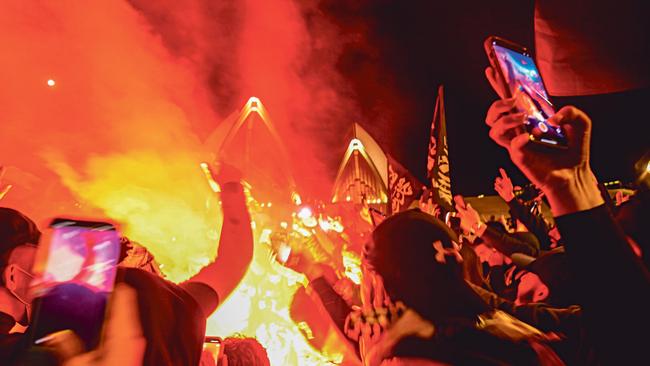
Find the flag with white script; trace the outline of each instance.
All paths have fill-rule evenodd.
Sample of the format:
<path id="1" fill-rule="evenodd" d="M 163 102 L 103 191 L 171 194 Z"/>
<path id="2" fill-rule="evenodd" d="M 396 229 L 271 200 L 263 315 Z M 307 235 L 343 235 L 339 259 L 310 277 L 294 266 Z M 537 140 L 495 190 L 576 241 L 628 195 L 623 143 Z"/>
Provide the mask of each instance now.
<path id="1" fill-rule="evenodd" d="M 446 120 L 444 104 L 444 88 L 440 84 L 438 91 L 431 128 L 427 164 L 427 176 L 431 183 L 430 198 L 443 209 L 447 211 L 453 210 L 451 185 L 449 156 L 446 132 Z"/>

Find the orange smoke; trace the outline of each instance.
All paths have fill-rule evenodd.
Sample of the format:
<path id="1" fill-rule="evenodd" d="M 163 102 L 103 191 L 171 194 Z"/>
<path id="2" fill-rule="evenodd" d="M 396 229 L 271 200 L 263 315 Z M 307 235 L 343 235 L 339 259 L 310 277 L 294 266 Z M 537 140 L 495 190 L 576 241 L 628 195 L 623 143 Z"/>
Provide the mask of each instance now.
<path id="1" fill-rule="evenodd" d="M 0 203 L 17 208 L 40 221 L 58 215 L 107 217 L 122 224 L 121 231 L 151 249 L 171 281 L 185 280 L 215 255 L 220 227 L 218 200 L 207 183 L 198 163 L 216 159 L 215 152 L 203 146 L 203 139 L 218 125 L 221 118 L 238 109 L 252 95 L 258 96 L 265 104 L 287 148 L 300 195 L 329 200 L 334 166 L 345 148 L 340 138 L 359 117 L 352 96 L 335 67 L 341 48 L 336 27 L 320 15 L 317 1 L 302 2 L 287 0 L 214 2 L 161 0 L 29 2 L 10 0 L 0 2 L 0 82 L 0 164 L 7 167 L 4 183 L 13 186 Z M 267 250 L 257 244 L 254 263 L 240 287 L 211 320 L 209 329 L 224 336 L 236 331 L 258 336 L 273 358 L 273 364 L 323 364 L 339 356 L 324 357 L 310 347 L 288 315 L 288 308 L 301 277 L 269 263 Z"/>
<path id="2" fill-rule="evenodd" d="M 181 279 L 215 253 L 219 219 L 218 210 L 206 210 L 206 201 L 212 194 L 195 162 L 211 159 L 192 132 L 192 124 L 212 123 L 215 119 L 206 98 L 207 92 L 182 62 L 171 57 L 158 39 L 144 27 L 144 19 L 127 4 L 113 1 L 82 3 L 72 1 L 27 3 L 19 1 L 2 2 L 0 13 L 0 44 L 4 52 L 0 62 L 2 125 L 0 149 L 0 164 L 7 166 L 6 180 L 14 186 L 1 203 L 19 208 L 40 219 L 57 215 L 107 216 L 123 225 L 122 230 L 133 239 L 148 245 L 166 267 L 172 279 Z M 181 253 L 191 252 L 188 264 L 175 262 Z"/>

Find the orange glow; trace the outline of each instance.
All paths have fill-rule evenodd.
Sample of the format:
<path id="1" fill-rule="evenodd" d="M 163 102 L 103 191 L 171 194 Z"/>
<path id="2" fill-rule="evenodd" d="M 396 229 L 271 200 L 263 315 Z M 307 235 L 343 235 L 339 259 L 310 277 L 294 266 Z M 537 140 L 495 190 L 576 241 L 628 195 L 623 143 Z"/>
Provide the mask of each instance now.
<path id="1" fill-rule="evenodd" d="M 311 209 L 308 207 L 304 207 L 298 212 L 297 216 L 302 219 L 306 219 L 310 217 L 312 217 L 313 214 Z"/>
<path id="2" fill-rule="evenodd" d="M 244 278 L 232 295 L 226 299 L 208 320 L 207 335 L 226 335 L 238 333 L 256 337 L 266 348 L 272 365 L 330 365 L 341 361 L 344 354 L 322 354 L 311 346 L 307 340 L 311 331 L 308 324 L 303 322 L 296 324 L 292 319 L 289 311 L 295 292 L 307 283 L 304 276 L 284 267 L 272 259 L 274 255 L 270 249 L 270 229 L 256 228 L 256 242 L 253 262 Z M 277 254 L 281 262 L 287 260 L 291 248 L 281 248 Z M 285 221 L 280 224 L 284 229 L 289 226 Z M 256 201 L 249 197 L 251 206 Z M 309 232 L 300 234 L 310 236 Z"/>
<path id="3" fill-rule="evenodd" d="M 255 123 L 268 123 L 268 111 L 259 99 L 264 99 L 278 124 L 276 134 L 291 158 L 292 170 L 302 172 L 298 183 L 287 188 L 293 197 L 259 197 L 266 203 L 265 209 L 281 210 L 284 206 L 303 204 L 298 190 L 308 198 L 326 196 L 330 186 L 324 166 L 334 133 L 330 133 L 328 143 L 313 131 L 325 125 L 342 129 L 357 106 L 337 92 L 342 83 L 336 71 L 339 50 L 311 49 L 333 43 L 332 30 L 321 24 L 312 35 L 301 15 L 300 2 L 288 0 L 243 0 L 240 7 L 247 11 L 238 24 L 227 23 L 237 41 L 229 44 L 204 31 L 223 26 L 187 4 L 180 6 L 183 11 L 169 11 L 181 2 L 152 2 L 165 15 L 187 30 L 189 56 L 170 46 L 163 27 L 148 23 L 147 13 L 125 1 L 100 0 L 91 2 L 64 0 L 53 2 L 0 2 L 0 40 L 7 50 L 0 60 L 0 98 L 3 102 L 3 129 L 0 138 L 0 163 L 8 168 L 0 193 L 3 206 L 15 207 L 43 224 L 47 219 L 61 215 L 108 218 L 121 224 L 120 231 L 152 252 L 169 280 L 179 282 L 187 279 L 216 256 L 222 218 L 217 184 L 210 176 L 207 163 L 223 158 L 213 146 L 204 145 L 203 137 L 225 120 L 223 115 L 238 107 L 222 100 L 224 95 L 236 95 L 232 99 L 250 97 L 243 109 L 245 117 L 253 114 Z M 237 332 L 258 338 L 268 350 L 272 365 L 323 365 L 340 360 L 340 354 L 323 355 L 312 348 L 300 331 L 310 334 L 307 323 L 295 324 L 288 313 L 294 294 L 304 283 L 304 277 L 273 262 L 263 233 L 273 219 L 256 216 L 251 224 L 257 237 L 254 260 L 242 283 L 209 320 L 208 333 L 225 337 Z M 224 91 L 208 85 L 206 72 L 215 65 L 201 64 L 202 60 L 218 61 L 233 76 Z M 248 206 L 253 214 L 261 205 L 250 197 Z M 214 106 L 223 102 L 226 113 Z M 291 221 L 280 225 L 290 230 Z"/>
<path id="4" fill-rule="evenodd" d="M 204 174 L 212 191 L 216 193 L 221 192 L 220 187 L 218 183 L 214 180 L 210 171 L 209 168 L 208 164 L 204 162 L 202 162 L 201 164 L 200 162 L 200 167 Z"/>

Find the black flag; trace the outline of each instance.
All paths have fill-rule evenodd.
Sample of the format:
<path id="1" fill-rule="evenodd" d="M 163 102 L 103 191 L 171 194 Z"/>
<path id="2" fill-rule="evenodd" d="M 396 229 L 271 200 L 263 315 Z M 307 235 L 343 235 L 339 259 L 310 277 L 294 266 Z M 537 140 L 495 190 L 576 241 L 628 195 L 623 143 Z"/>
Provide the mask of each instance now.
<path id="1" fill-rule="evenodd" d="M 451 186 L 449 158 L 446 131 L 446 121 L 444 105 L 443 85 L 438 87 L 438 94 L 435 106 L 434 115 L 432 120 L 427 163 L 427 176 L 431 183 L 432 188 L 430 192 L 432 200 L 442 208 L 447 211 L 453 210 Z"/>
<path id="2" fill-rule="evenodd" d="M 387 155 L 388 161 L 388 187 L 389 205 L 388 209 L 391 215 L 407 209 L 411 206 L 413 202 L 419 199 L 424 189 L 424 185 L 417 180 L 409 171 L 389 155 Z"/>

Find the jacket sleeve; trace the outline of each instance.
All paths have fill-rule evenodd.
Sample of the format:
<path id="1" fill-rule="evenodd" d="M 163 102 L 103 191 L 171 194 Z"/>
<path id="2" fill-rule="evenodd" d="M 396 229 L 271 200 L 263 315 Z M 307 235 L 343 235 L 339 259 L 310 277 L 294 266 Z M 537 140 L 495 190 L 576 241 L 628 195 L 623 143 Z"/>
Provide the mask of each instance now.
<path id="1" fill-rule="evenodd" d="M 646 334 L 650 326 L 650 317 L 647 312 L 650 307 L 650 275 L 629 246 L 625 235 L 615 222 L 607 208 L 603 205 L 592 209 L 569 214 L 555 218 L 564 242 L 568 259 L 576 285 L 576 291 L 583 310 L 586 326 L 590 336 L 597 348 L 597 355 L 607 364 L 638 364 L 639 360 L 647 359 L 647 337 L 638 335 Z"/>
<path id="2" fill-rule="evenodd" d="M 496 294 L 474 285 L 470 284 L 473 289 L 486 303 L 492 307 L 503 311 L 539 329 L 544 332 L 558 332 L 566 334 L 574 334 L 578 333 L 581 326 L 581 308 L 578 306 L 572 306 L 565 308 L 555 308 L 542 303 L 534 303 L 521 305 L 517 305 L 513 302 L 502 298 Z"/>
<path id="3" fill-rule="evenodd" d="M 510 256 L 515 253 L 522 253 L 536 258 L 540 252 L 522 240 L 508 233 L 503 233 L 489 226 L 485 230 L 481 237 L 487 244 L 492 246 L 505 255 Z"/>
<path id="4" fill-rule="evenodd" d="M 352 310 L 345 300 L 339 295 L 324 277 L 318 277 L 309 283 L 322 302 L 330 317 L 342 334 L 345 334 L 344 328 L 346 319 L 348 315 Z"/>
<path id="5" fill-rule="evenodd" d="M 532 214 L 529 209 L 516 198 L 513 198 L 508 204 L 511 217 L 522 222 L 527 229 L 537 237 L 540 243 L 540 247 L 545 250 L 549 250 L 551 247 L 551 240 L 548 234 L 549 228 L 547 224 L 543 218 L 537 215 Z"/>

